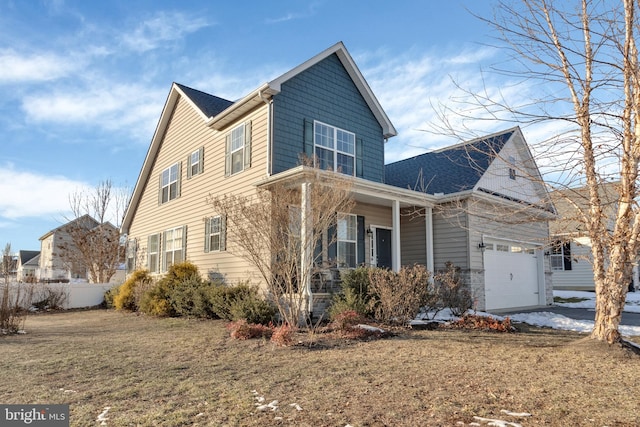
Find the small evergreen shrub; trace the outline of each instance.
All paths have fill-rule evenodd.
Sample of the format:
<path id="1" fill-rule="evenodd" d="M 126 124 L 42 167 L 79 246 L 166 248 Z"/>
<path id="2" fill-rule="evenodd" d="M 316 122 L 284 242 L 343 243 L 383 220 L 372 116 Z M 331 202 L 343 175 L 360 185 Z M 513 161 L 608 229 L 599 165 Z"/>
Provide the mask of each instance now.
<path id="1" fill-rule="evenodd" d="M 277 310 L 270 304 L 259 296 L 257 288 L 245 283 L 241 283 L 235 286 L 216 285 L 209 296 L 209 301 L 212 311 L 220 318 L 231 321 L 235 321 L 243 319 L 250 323 L 267 324 L 273 321 Z"/>
<path id="2" fill-rule="evenodd" d="M 177 316 L 201 318 L 211 318 L 216 317 L 211 308 L 208 300 L 210 290 L 214 285 L 207 281 L 201 279 L 200 276 L 191 276 L 186 279 L 178 283 L 170 289 L 168 295 L 171 306 Z"/>
<path id="3" fill-rule="evenodd" d="M 114 300 L 115 296 L 119 293 L 120 287 L 123 285 L 119 285 L 108 290 L 104 293 L 104 307 L 109 308 L 107 309 L 115 308 L 114 304 Z"/>
<path id="4" fill-rule="evenodd" d="M 109 291 L 108 293 L 114 292 L 112 302 L 113 300 L 113 307 L 118 310 L 126 310 L 137 311 L 139 308 L 139 300 L 136 296 L 136 288 L 147 288 L 154 281 L 147 270 L 135 270 L 130 276 L 122 285 Z M 105 300 L 107 300 L 107 295 L 105 295 Z"/>
<path id="5" fill-rule="evenodd" d="M 370 284 L 369 275 L 370 268 L 364 267 L 359 267 L 342 274 L 341 279 L 341 292 L 335 295 L 332 300 L 332 303 L 329 309 L 329 316 L 332 321 L 335 317 L 346 311 L 354 311 L 363 316 L 370 316 L 372 313 L 369 307 L 371 296 L 369 289 Z"/>
<path id="6" fill-rule="evenodd" d="M 177 311 L 172 303 L 172 294 L 176 288 L 180 286 L 187 281 L 201 280 L 197 266 L 186 260 L 185 262 L 174 264 L 170 266 L 166 274 L 152 287 L 143 293 L 140 303 L 140 310 L 144 313 L 162 317 L 174 317 L 178 315 Z"/>

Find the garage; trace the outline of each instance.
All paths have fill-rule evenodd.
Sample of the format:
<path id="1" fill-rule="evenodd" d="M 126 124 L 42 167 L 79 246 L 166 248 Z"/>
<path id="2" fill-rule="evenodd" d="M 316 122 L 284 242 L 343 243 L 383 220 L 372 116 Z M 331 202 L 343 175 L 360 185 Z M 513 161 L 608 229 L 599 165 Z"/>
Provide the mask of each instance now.
<path id="1" fill-rule="evenodd" d="M 502 241 L 489 241 L 485 241 L 484 256 L 485 282 L 485 306 L 487 310 L 506 308 L 534 306 L 539 305 L 538 266 L 538 260 L 536 253 L 535 246 L 518 242 Z"/>

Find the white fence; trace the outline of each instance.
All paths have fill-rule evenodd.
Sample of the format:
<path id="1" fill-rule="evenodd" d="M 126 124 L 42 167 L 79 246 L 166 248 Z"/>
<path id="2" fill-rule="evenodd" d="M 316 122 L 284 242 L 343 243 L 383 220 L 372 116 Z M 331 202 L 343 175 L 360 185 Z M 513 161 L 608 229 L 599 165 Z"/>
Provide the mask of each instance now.
<path id="1" fill-rule="evenodd" d="M 104 299 L 104 292 L 118 285 L 112 283 L 102 284 L 76 283 L 57 283 L 41 284 L 13 283 L 9 285 L 9 294 L 10 300 L 14 305 L 17 299 L 22 307 L 27 308 L 37 304 L 46 305 L 47 300 L 54 301 L 65 309 L 90 307 L 98 305 L 102 303 Z M 4 292 L 5 283 L 0 288 Z"/>

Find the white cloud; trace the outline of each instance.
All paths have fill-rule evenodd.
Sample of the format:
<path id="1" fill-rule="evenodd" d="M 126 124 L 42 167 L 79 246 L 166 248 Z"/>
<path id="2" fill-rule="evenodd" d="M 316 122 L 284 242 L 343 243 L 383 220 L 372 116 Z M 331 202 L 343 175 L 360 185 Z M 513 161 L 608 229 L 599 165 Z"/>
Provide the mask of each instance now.
<path id="1" fill-rule="evenodd" d="M 130 33 L 124 34 L 121 38 L 123 45 L 135 52 L 144 52 L 155 49 L 168 42 L 176 40 L 181 38 L 185 35 L 198 31 L 202 28 L 211 25 L 203 18 L 197 18 L 189 16 L 179 12 L 158 12 L 155 16 L 142 22 Z"/>
<path id="2" fill-rule="evenodd" d="M 78 62 L 70 58 L 48 53 L 35 53 L 26 55 L 22 55 L 11 49 L 2 49 L 0 55 L 0 83 L 15 83 L 52 81 L 69 75 L 77 69 Z"/>
<path id="3" fill-rule="evenodd" d="M 87 184 L 79 181 L 75 181 L 62 176 L 51 176 L 15 170 L 12 165 L 0 166 L 0 192 L 3 196 L 0 200 L 0 216 L 12 220 L 24 217 L 49 217 L 69 212 L 69 194 L 81 188 L 86 188 Z"/>
<path id="4" fill-rule="evenodd" d="M 106 130 L 125 133 L 148 142 L 152 135 L 163 104 L 166 98 L 169 88 L 155 89 L 136 84 L 111 84 L 107 82 L 100 83 L 93 81 L 94 86 L 89 88 L 76 86 L 72 89 L 55 89 L 51 92 L 47 93 L 40 92 L 23 98 L 22 107 L 28 119 L 37 122 L 57 123 L 70 125 L 83 124 L 91 124 Z"/>

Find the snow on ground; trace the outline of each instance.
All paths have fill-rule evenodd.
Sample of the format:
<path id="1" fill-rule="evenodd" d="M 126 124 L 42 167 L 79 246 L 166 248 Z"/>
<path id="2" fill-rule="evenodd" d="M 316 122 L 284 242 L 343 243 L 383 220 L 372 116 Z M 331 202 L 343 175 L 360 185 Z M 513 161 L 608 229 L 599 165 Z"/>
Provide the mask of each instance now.
<path id="1" fill-rule="evenodd" d="M 554 313 L 547 311 L 541 311 L 537 312 L 518 313 L 508 314 L 511 321 L 525 323 L 536 326 L 587 333 L 591 332 L 594 326 L 594 320 L 580 320 L 572 319 L 563 315 Z M 574 298 L 583 300 L 579 302 L 563 303 L 555 303 L 554 305 L 563 307 L 574 308 L 581 308 L 594 311 L 595 318 L 595 293 L 583 291 L 559 291 L 555 290 L 553 296 L 565 299 Z M 627 296 L 626 304 L 624 310 L 626 312 L 640 313 L 640 292 L 629 292 Z M 448 321 L 456 318 L 447 310 L 443 310 L 434 317 L 425 316 L 410 322 L 415 325 L 432 321 Z M 640 326 L 634 326 L 624 325 L 624 317 L 619 328 L 620 333 L 624 336 L 640 336 Z M 503 317 L 488 313 L 478 312 L 474 314 L 490 316 L 502 319 Z"/>
<path id="2" fill-rule="evenodd" d="M 549 312 L 543 312 L 521 313 L 510 314 L 509 316 L 512 321 L 521 322 L 537 326 L 588 333 L 593 329 L 594 322 L 585 320 L 575 320 L 562 315 Z M 554 305 L 571 308 L 581 308 L 595 310 L 595 293 L 583 291 L 562 291 L 554 290 L 554 296 L 565 299 L 574 298 L 584 300 L 579 302 L 559 302 Z M 627 294 L 626 304 L 624 310 L 626 312 L 640 313 L 640 292 L 631 292 Z M 619 328 L 620 333 L 624 336 L 640 336 L 640 326 L 632 326 L 624 325 L 624 317 Z"/>

